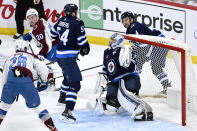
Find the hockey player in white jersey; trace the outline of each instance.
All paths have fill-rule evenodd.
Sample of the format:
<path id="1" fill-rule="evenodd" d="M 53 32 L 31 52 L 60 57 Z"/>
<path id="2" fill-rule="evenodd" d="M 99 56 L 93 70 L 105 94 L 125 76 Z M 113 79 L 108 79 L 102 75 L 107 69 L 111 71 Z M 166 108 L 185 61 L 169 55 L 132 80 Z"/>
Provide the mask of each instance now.
<path id="1" fill-rule="evenodd" d="M 16 43 L 16 53 L 13 55 L 5 62 L 3 70 L 3 77 L 2 84 L 3 88 L 1 96 L 0 111 L 0 124 L 1 124 L 9 109 L 15 100 L 17 95 L 19 94 L 23 96 L 26 102 L 27 107 L 35 111 L 46 126 L 49 130 L 53 131 L 57 131 L 57 130 L 49 113 L 46 109 L 44 109 L 39 105 L 41 104 L 40 99 L 38 92 L 43 90 L 47 88 L 47 82 L 48 70 L 46 66 L 43 62 L 39 60 L 37 56 L 33 54 L 27 52 L 28 47 L 29 49 L 29 44 L 26 42 L 22 40 L 17 40 Z M 32 72 L 37 72 L 37 74 L 41 79 L 42 81 L 39 87 L 35 87 L 33 82 L 35 74 Z"/>
<path id="2" fill-rule="evenodd" d="M 98 75 L 99 76 L 97 81 L 96 92 L 100 95 L 97 99 L 99 106 L 100 111 L 105 114 L 111 114 L 117 112 L 121 107 L 130 113 L 134 120 L 153 120 L 153 116 L 152 109 L 146 102 L 139 98 L 138 94 L 141 87 L 140 78 L 137 72 L 136 71 L 136 57 L 131 48 L 123 45 L 124 41 L 124 39 L 120 34 L 116 33 L 111 36 L 109 44 L 109 48 L 104 51 L 103 66 L 103 72 Z M 109 107 L 115 107 L 115 109 L 112 113 Z"/>

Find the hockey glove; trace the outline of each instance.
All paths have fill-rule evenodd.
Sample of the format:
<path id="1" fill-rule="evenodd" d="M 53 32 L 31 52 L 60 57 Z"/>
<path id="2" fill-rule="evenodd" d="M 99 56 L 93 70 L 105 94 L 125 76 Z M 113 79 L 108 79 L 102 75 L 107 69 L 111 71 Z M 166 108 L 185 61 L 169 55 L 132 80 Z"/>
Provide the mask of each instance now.
<path id="1" fill-rule="evenodd" d="M 40 92 L 46 90 L 48 87 L 48 82 L 42 82 L 38 81 L 37 86 L 37 90 Z"/>
<path id="2" fill-rule="evenodd" d="M 23 35 L 23 40 L 28 41 L 30 42 L 32 39 L 32 37 L 30 33 L 27 33 Z"/>
<path id="3" fill-rule="evenodd" d="M 85 45 L 85 46 L 81 48 L 80 53 L 82 56 L 87 55 L 89 54 L 90 50 L 89 44 Z"/>

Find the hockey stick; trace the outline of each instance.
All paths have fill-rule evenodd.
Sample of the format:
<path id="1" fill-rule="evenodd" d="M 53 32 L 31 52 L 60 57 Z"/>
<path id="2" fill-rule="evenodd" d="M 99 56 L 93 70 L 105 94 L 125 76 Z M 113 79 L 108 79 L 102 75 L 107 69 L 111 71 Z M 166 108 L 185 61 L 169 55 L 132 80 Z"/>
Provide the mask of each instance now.
<path id="1" fill-rule="evenodd" d="M 46 63 L 46 65 L 50 65 L 55 63 L 56 62 L 58 61 L 52 61 L 48 63 Z"/>
<path id="2" fill-rule="evenodd" d="M 34 54 L 35 55 L 33 50 L 30 44 L 29 45 L 30 49 L 33 55 Z"/>
<path id="3" fill-rule="evenodd" d="M 81 70 L 80 72 L 82 72 L 96 68 L 103 66 L 104 65 L 99 65 L 92 67 Z M 54 78 L 55 79 L 60 78 L 65 76 L 59 76 Z"/>
<path id="4" fill-rule="evenodd" d="M 92 114 L 94 114 L 97 106 L 98 104 L 98 99 L 96 99 L 96 103 L 92 104 L 89 102 L 86 104 L 86 108 L 90 110 Z"/>
<path id="5" fill-rule="evenodd" d="M 82 72 L 96 68 L 103 66 L 104 65 L 99 65 L 92 67 L 81 70 L 80 72 Z M 54 81 L 58 78 L 65 77 L 63 76 L 57 76 L 59 77 L 55 77 L 54 80 Z M 57 88 L 53 91 L 60 91 L 61 89 L 62 88 Z"/>

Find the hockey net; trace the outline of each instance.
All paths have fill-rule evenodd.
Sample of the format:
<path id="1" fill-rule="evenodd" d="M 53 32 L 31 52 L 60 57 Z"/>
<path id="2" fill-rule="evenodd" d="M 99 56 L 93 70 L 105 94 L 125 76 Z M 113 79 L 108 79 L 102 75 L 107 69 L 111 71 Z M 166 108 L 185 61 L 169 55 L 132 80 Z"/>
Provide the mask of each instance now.
<path id="1" fill-rule="evenodd" d="M 159 92 L 163 90 L 167 86 L 167 98 L 163 98 L 167 105 L 177 108 L 177 110 L 180 110 L 180 120 L 183 126 L 187 124 L 185 123 L 192 120 L 188 116 L 188 114 L 193 113 L 197 113 L 197 84 L 194 71 L 193 72 L 193 67 L 191 59 L 191 49 L 184 43 L 171 39 L 164 38 L 160 37 L 140 35 L 124 35 L 124 38 L 129 41 L 132 46 L 133 50 L 136 54 L 136 61 L 138 66 L 137 71 L 140 73 L 141 85 L 140 95 L 143 97 L 155 97 L 152 99 L 161 98 L 162 96 Z M 173 114 L 168 114 L 172 117 Z M 186 120 L 187 117 L 187 122 Z"/>

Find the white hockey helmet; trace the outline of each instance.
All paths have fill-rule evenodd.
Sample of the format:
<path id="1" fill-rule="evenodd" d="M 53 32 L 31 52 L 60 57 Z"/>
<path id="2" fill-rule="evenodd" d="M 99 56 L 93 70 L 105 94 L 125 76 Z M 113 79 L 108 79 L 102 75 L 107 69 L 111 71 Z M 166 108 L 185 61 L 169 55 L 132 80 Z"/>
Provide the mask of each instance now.
<path id="1" fill-rule="evenodd" d="M 34 15 L 39 16 L 37 10 L 36 10 L 32 8 L 31 8 L 27 11 L 26 16 L 27 17 L 34 14 Z"/>
<path id="2" fill-rule="evenodd" d="M 28 42 L 27 42 L 23 40 L 16 40 L 16 44 L 15 49 L 16 53 L 18 51 L 27 51 L 29 49 L 29 45 Z"/>
<path id="3" fill-rule="evenodd" d="M 113 49 L 114 49 L 118 47 L 120 47 L 124 44 L 124 40 L 123 36 L 117 33 L 115 33 L 110 37 L 109 46 Z"/>

